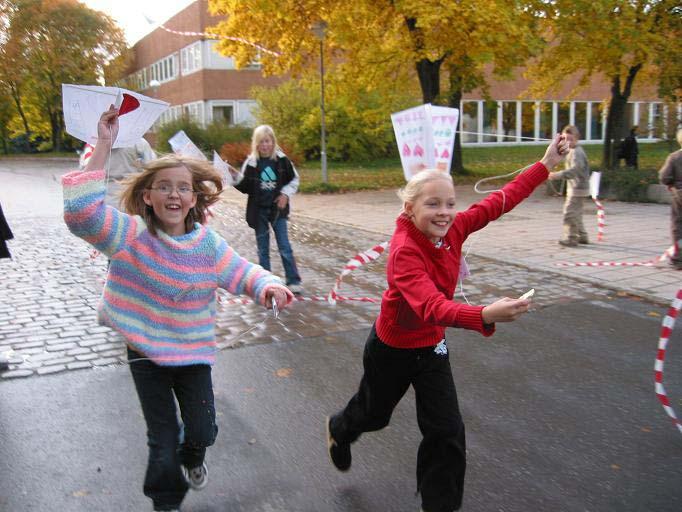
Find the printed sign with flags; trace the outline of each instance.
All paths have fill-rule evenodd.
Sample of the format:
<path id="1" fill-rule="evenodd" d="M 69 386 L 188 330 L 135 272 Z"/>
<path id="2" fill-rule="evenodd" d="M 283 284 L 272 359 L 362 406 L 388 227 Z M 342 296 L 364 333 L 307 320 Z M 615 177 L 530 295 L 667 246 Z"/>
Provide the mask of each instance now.
<path id="1" fill-rule="evenodd" d="M 168 107 L 169 103 L 144 96 L 138 93 L 116 87 L 93 86 L 62 84 L 62 95 L 64 118 L 67 133 L 88 144 L 94 145 L 97 141 L 97 126 L 102 113 L 109 109 L 110 105 L 115 105 L 119 110 L 119 132 L 112 148 L 129 147 L 134 146 Z"/>
<path id="2" fill-rule="evenodd" d="M 450 167 L 459 111 L 457 109 L 426 104 L 392 114 L 391 118 L 398 147 L 406 181 L 423 169 L 436 168 L 448 172 Z"/>
<path id="3" fill-rule="evenodd" d="M 174 152 L 179 155 L 203 160 L 207 160 L 207 158 L 204 154 L 193 142 L 186 134 L 184 130 L 180 130 L 168 140 L 168 142 Z"/>

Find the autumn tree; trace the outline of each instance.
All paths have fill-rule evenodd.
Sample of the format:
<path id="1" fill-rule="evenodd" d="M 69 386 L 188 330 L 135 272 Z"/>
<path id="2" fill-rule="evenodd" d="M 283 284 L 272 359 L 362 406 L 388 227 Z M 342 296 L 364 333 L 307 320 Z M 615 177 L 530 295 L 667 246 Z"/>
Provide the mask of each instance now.
<path id="1" fill-rule="evenodd" d="M 625 118 L 627 103 L 636 81 L 657 84 L 663 76 L 679 83 L 679 77 L 669 77 L 661 63 L 677 63 L 678 70 L 682 55 L 680 47 L 682 11 L 678 0 L 653 1 L 619 0 L 545 0 L 530 3 L 544 26 L 547 37 L 547 46 L 541 57 L 528 68 L 535 80 L 531 90 L 537 93 L 557 89 L 567 76 L 577 74 L 579 78 L 578 88 L 587 85 L 592 77 L 605 77 L 610 85 L 610 92 L 603 150 L 603 165 L 609 169 L 617 163 L 614 154 L 616 144 L 624 138 L 629 128 Z"/>
<path id="2" fill-rule="evenodd" d="M 6 30 L 4 38 L 0 40 L 0 84 L 13 98 L 18 114 L 24 119 L 25 131 L 30 132 L 28 124 L 23 113 L 26 109 L 23 101 L 35 101 L 39 110 L 49 122 L 53 148 L 58 151 L 61 147 L 64 127 L 61 95 L 61 84 L 66 83 L 97 83 L 107 62 L 126 51 L 126 43 L 122 32 L 108 16 L 87 7 L 76 0 L 0 0 L 0 18 Z"/>
<path id="3" fill-rule="evenodd" d="M 455 3 L 436 0 L 360 0 L 353 2 L 334 0 L 285 0 L 270 3 L 257 0 L 209 0 L 209 11 L 228 16 L 211 31 L 235 38 L 222 40 L 219 50 L 234 57 L 238 66 L 243 66 L 259 58 L 266 73 L 279 74 L 290 72 L 297 74 L 314 69 L 319 53 L 319 42 L 311 30 L 311 25 L 320 19 L 327 23 L 328 29 L 324 40 L 325 60 L 333 66 L 332 79 L 340 83 L 352 81 L 356 85 L 361 84 L 369 91 L 384 87 L 408 87 L 416 79 L 419 84 L 423 103 L 450 104 L 458 108 L 462 93 L 485 84 L 483 66 L 489 64 L 500 73 L 508 73 L 513 66 L 522 63 L 533 48 L 533 36 L 528 27 L 535 21 L 522 10 L 519 3 L 499 0 L 461 0 Z M 446 84 L 447 94 L 442 94 L 443 68 L 451 79 Z M 262 45 L 268 52 L 243 43 L 244 40 Z"/>

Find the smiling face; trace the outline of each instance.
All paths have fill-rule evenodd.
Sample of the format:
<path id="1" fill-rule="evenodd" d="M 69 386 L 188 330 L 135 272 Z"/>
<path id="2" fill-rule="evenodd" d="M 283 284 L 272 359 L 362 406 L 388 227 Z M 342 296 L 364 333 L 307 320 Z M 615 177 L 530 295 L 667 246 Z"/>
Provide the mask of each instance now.
<path id="1" fill-rule="evenodd" d="M 190 210 L 196 203 L 196 194 L 192 192 L 193 186 L 192 175 L 188 169 L 183 166 L 162 169 L 156 172 L 150 188 L 143 191 L 143 198 L 145 203 L 152 208 L 164 232 L 172 236 L 178 236 L 186 233 L 185 220 Z"/>
<path id="2" fill-rule="evenodd" d="M 570 149 L 574 149 L 577 145 L 578 139 L 575 135 L 569 132 L 564 132 L 562 134 L 568 144 Z"/>
<path id="3" fill-rule="evenodd" d="M 410 217 L 417 228 L 435 243 L 445 236 L 453 222 L 456 214 L 455 207 L 455 190 L 451 181 L 443 179 L 437 179 L 425 183 L 414 201 L 405 202 L 404 209 L 406 214 Z"/>

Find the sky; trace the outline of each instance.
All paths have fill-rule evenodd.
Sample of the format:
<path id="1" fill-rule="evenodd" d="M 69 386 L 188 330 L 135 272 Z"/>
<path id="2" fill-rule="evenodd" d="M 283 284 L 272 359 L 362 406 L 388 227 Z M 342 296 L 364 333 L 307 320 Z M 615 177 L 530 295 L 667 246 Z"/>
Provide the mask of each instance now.
<path id="1" fill-rule="evenodd" d="M 79 0 L 91 8 L 103 12 L 112 17 L 125 32 L 127 43 L 132 45 L 163 22 L 167 20 L 185 7 L 193 2 L 193 0 Z M 151 25 L 144 17 L 147 16 L 156 23 Z"/>

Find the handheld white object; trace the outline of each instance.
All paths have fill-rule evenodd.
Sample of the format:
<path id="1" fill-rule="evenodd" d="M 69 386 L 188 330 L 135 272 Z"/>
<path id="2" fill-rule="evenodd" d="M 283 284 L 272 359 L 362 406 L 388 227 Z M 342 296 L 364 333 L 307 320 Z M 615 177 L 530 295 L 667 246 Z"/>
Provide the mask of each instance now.
<path id="1" fill-rule="evenodd" d="M 275 319 L 277 319 L 279 315 L 279 310 L 276 302 L 273 297 L 272 300 L 272 309 Z"/>
<path id="2" fill-rule="evenodd" d="M 532 298 L 536 290 L 532 289 L 530 290 L 518 298 L 521 300 L 523 300 Z"/>

